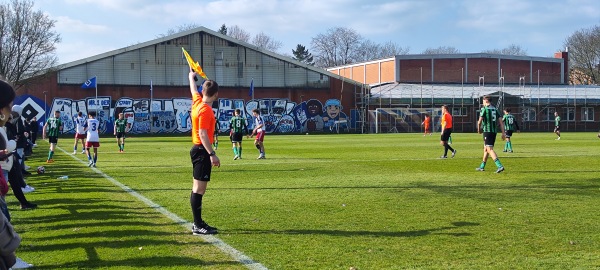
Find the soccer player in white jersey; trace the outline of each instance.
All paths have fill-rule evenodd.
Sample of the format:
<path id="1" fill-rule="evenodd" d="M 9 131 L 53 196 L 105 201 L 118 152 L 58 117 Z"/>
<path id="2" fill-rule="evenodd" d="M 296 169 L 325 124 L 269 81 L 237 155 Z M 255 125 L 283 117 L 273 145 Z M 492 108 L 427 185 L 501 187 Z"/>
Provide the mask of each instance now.
<path id="1" fill-rule="evenodd" d="M 249 136 L 251 137 L 256 134 L 256 138 L 254 142 L 254 143 L 256 147 L 259 151 L 259 157 L 256 159 L 265 159 L 265 153 L 263 141 L 264 141 L 265 127 L 263 119 L 260 115 L 260 111 L 257 109 L 255 109 L 251 112 L 253 112 L 253 116 L 255 117 L 255 126 L 251 135 Z"/>
<path id="2" fill-rule="evenodd" d="M 88 166 L 92 167 L 96 167 L 97 157 L 97 149 L 100 145 L 99 140 L 99 136 L 98 131 L 100 123 L 96 118 L 95 120 L 96 114 L 95 110 L 88 113 L 89 118 L 85 125 L 85 131 L 87 132 L 86 145 L 86 149 L 89 163 Z M 93 146 L 94 155 L 92 159 L 90 150 Z"/>
<path id="3" fill-rule="evenodd" d="M 82 112 L 78 112 L 76 117 L 75 119 L 76 129 L 74 146 L 74 150 L 72 154 L 76 154 L 77 153 L 77 149 L 78 141 L 81 140 L 82 148 L 81 154 L 85 154 L 86 153 L 85 146 L 85 137 L 86 139 L 85 129 L 84 124 L 85 126 L 86 120 L 84 116 L 83 118 Z"/>

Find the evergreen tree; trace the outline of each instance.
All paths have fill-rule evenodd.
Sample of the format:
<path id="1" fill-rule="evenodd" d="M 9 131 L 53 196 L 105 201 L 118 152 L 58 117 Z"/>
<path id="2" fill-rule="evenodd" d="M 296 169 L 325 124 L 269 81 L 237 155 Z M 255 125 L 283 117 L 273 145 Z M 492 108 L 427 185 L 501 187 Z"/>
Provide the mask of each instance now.
<path id="1" fill-rule="evenodd" d="M 315 64 L 313 60 L 313 57 L 311 53 L 307 50 L 305 46 L 298 44 L 296 50 L 292 50 L 294 56 L 293 59 L 300 61 L 312 66 Z"/>
<path id="2" fill-rule="evenodd" d="M 218 31 L 220 33 L 224 35 L 227 35 L 228 30 L 225 24 L 223 24 Z"/>

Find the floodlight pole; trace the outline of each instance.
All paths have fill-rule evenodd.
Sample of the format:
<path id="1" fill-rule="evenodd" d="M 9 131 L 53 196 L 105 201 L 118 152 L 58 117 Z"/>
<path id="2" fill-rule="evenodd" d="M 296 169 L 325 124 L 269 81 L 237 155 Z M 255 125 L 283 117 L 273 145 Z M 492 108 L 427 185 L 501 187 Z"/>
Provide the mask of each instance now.
<path id="1" fill-rule="evenodd" d="M 47 103 L 46 98 L 48 91 L 43 91 L 44 97 L 44 121 L 46 121 L 47 115 Z"/>

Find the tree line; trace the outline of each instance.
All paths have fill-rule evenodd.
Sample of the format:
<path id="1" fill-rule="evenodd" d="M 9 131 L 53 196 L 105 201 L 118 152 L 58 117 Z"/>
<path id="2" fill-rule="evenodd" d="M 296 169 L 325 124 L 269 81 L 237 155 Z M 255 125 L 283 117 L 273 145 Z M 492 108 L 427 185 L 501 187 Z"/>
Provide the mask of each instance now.
<path id="1" fill-rule="evenodd" d="M 56 45 L 61 42 L 61 37 L 54 29 L 56 22 L 40 11 L 33 10 L 34 2 L 30 0 L 12 0 L 0 4 L 0 77 L 12 82 L 18 87 L 24 79 L 43 74 L 57 65 Z M 283 43 L 263 32 L 253 35 L 238 25 L 227 26 L 223 24 L 217 31 L 220 33 L 269 51 L 280 53 L 307 64 L 323 68 L 357 63 L 400 55 L 410 54 L 410 48 L 391 41 L 376 43 L 364 37 L 354 29 L 343 27 L 333 27 L 311 38 L 310 48 L 299 43 L 291 53 L 279 52 Z M 565 39 L 563 46 L 568 48 L 571 83 L 578 84 L 598 84 L 600 79 L 600 24 L 590 27 L 577 30 Z M 505 48 L 483 50 L 482 53 L 527 56 L 527 50 L 516 44 L 511 44 Z M 451 46 L 440 46 L 425 49 L 420 54 L 459 54 L 460 50 Z M 166 34 L 160 34 L 159 38 L 200 27 L 192 23 L 168 30 Z"/>

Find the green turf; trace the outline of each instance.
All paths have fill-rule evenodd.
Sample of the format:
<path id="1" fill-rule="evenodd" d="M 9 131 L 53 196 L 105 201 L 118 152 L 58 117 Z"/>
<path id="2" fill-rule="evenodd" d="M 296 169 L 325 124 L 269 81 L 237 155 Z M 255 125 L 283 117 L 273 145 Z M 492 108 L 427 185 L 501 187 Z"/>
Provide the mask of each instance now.
<path id="1" fill-rule="evenodd" d="M 499 156 L 507 171 L 495 175 L 496 166 L 489 160 L 485 172 L 475 172 L 482 155 L 482 138 L 476 134 L 453 134 L 453 146 L 459 151 L 455 159 L 437 159 L 442 153 L 438 135 L 424 137 L 419 134 L 315 135 L 267 136 L 265 142 L 267 160 L 255 160 L 258 155 L 250 140 L 244 140 L 243 159 L 235 161 L 226 137 L 222 137 L 218 152 L 223 166 L 215 169 L 203 205 L 205 220 L 220 229 L 220 239 L 270 269 L 467 269 L 592 269 L 600 267 L 600 219 L 598 213 L 600 202 L 600 141 L 593 133 L 565 133 L 559 142 L 552 133 L 520 133 L 513 137 L 514 153 L 502 153 L 503 143 L 498 141 Z M 26 197 L 39 205 L 39 210 L 19 211 L 13 195 L 7 195 L 14 225 L 24 239 L 17 255 L 41 269 L 65 268 L 108 269 L 186 269 L 196 266 L 208 269 L 239 269 L 243 266 L 168 218 L 127 193 L 60 150 L 51 165 L 44 164 L 47 144 L 41 142 L 28 164 L 33 167 L 45 165 L 48 173 L 29 177 L 27 182 L 37 189 Z M 192 221 L 189 203 L 191 186 L 190 137 L 134 137 L 127 140 L 125 153 L 120 154 L 113 138 L 103 139 L 98 164 L 98 169 L 185 220 Z M 73 140 L 64 138 L 58 144 L 70 153 Z M 69 174 L 69 181 L 55 179 L 64 174 Z"/>

